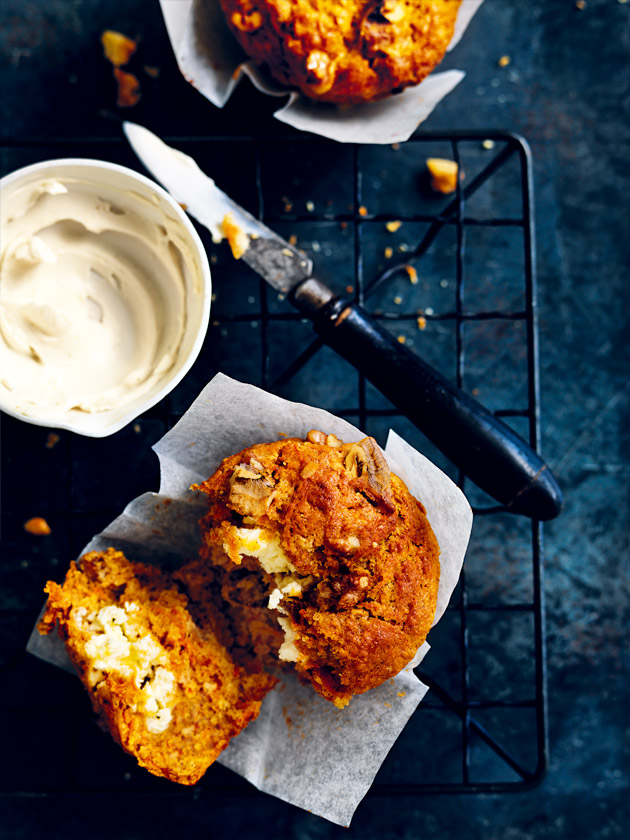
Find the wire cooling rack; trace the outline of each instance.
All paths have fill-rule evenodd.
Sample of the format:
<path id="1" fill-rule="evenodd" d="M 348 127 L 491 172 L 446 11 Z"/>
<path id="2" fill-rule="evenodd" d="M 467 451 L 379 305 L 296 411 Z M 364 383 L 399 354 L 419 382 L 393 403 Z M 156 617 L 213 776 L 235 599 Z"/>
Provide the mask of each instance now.
<path id="1" fill-rule="evenodd" d="M 38 430 L 9 420 L 2 429 L 6 447 L 15 453 L 16 475 L 24 479 L 26 459 L 33 458 L 43 486 L 55 486 L 57 494 L 43 493 L 38 511 L 57 521 L 61 542 L 49 551 L 48 564 L 64 564 L 134 496 L 158 485 L 149 446 L 178 419 L 216 370 L 290 398 L 316 405 L 349 419 L 383 444 L 391 426 L 459 482 L 474 507 L 475 521 L 463 574 L 448 610 L 428 639 L 433 648 L 416 673 L 431 689 L 388 756 L 369 795 L 384 796 L 447 792 L 495 792 L 524 790 L 540 781 L 547 762 L 542 532 L 540 524 L 510 514 L 455 471 L 439 451 L 362 377 L 317 339 L 307 323 L 285 300 L 200 230 L 211 257 L 214 292 L 210 331 L 196 365 L 174 392 L 127 429 L 105 442 L 66 436 L 49 457 L 58 459 L 49 469 L 34 449 Z M 317 275 L 337 291 L 352 296 L 407 345 L 479 398 L 538 449 L 539 417 L 535 258 L 531 161 L 526 142 L 507 132 L 453 132 L 446 134 L 423 133 L 399 147 L 341 146 L 301 135 L 289 138 L 201 137 L 165 138 L 194 156 L 229 194 L 313 257 Z M 148 775 L 93 727 L 81 688 L 67 675 L 48 669 L 49 696 L 61 691 L 52 737 L 49 717 L 36 715 L 30 700 L 3 701 L 2 708 L 13 717 L 23 755 L 24 732 L 40 732 L 64 745 L 66 760 L 53 777 L 24 764 L 1 778 L 3 792 L 140 792 L 176 795 L 178 789 Z M 65 141 L 63 150 L 45 148 L 35 139 L 3 148 L 4 171 L 48 157 L 76 155 L 107 158 L 139 168 L 125 144 L 110 141 Z M 461 175 L 456 193 L 446 196 L 432 191 L 425 162 L 429 156 L 456 159 Z M 199 786 L 208 795 L 256 792 L 237 777 L 214 764 Z M 32 684 L 31 665 L 17 655 L 6 671 L 8 683 Z M 3 513 L 12 539 L 11 521 L 23 512 L 20 492 L 3 496 Z M 33 597 L 18 610 L 9 596 L 6 618 L 33 621 Z M 107 457 L 130 464 L 123 480 L 102 467 Z M 21 557 L 21 528 L 15 524 L 15 557 Z M 33 578 L 61 575 L 45 565 Z M 29 483 L 29 500 L 37 499 L 37 490 Z"/>
<path id="2" fill-rule="evenodd" d="M 417 166 L 394 165 L 394 179 L 409 179 L 412 189 L 426 196 L 420 207 L 401 207 L 394 220 L 390 209 L 395 192 L 383 200 L 384 210 L 371 211 L 375 182 L 370 190 L 364 147 L 352 148 L 353 201 L 348 213 L 322 213 L 317 219 L 352 224 L 354 280 L 345 290 L 407 343 L 413 320 L 421 333 L 428 322 L 450 324 L 454 335 L 454 375 L 459 386 L 465 385 L 466 354 L 498 352 L 480 335 L 466 337 L 466 324 L 516 324 L 521 328 L 520 362 L 494 394 L 497 416 L 524 422 L 514 424 L 536 450 L 539 445 L 539 398 L 532 173 L 529 148 L 520 136 L 503 133 L 450 133 L 446 135 L 424 134 L 411 140 L 407 150 Z M 435 671 L 430 655 L 416 673 L 432 689 L 427 701 L 419 707 L 414 720 L 420 743 L 408 731 L 401 736 L 407 747 L 396 750 L 372 790 L 372 794 L 404 794 L 446 792 L 495 792 L 530 788 L 542 778 L 547 762 L 544 609 L 542 586 L 542 534 L 539 522 L 519 523 L 520 562 L 515 564 L 509 535 L 503 544 L 496 534 L 504 534 L 506 510 L 475 490 L 460 473 L 456 479 L 464 491 L 472 494 L 474 515 L 490 523 L 472 534 L 495 530 L 495 538 L 484 550 L 504 553 L 503 568 L 493 560 L 491 574 L 530 574 L 529 598 L 521 599 L 508 592 L 506 599 L 492 597 L 493 584 L 484 583 L 484 598 L 477 597 L 480 581 L 470 582 L 466 566 L 451 609 L 453 622 L 448 657 L 450 672 L 445 683 Z M 263 385 L 277 391 L 301 373 L 324 345 L 317 337 L 295 355 L 278 375 L 271 371 L 268 331 L 277 327 L 273 313 L 262 313 L 261 378 Z M 479 251 L 497 246 L 500 254 L 486 266 L 491 272 L 506 255 L 510 265 L 505 294 L 492 295 L 500 278 L 485 277 L 489 290 L 467 266 L 467 247 L 475 248 L 468 231 L 482 228 L 485 240 Z M 457 162 L 462 177 L 455 195 L 438 205 L 422 170 L 427 157 L 441 153 Z M 422 264 L 446 228 L 453 243 L 437 256 L 451 260 L 430 281 L 452 290 L 454 305 L 437 310 L 423 303 L 427 275 Z M 399 415 L 394 407 L 373 407 L 365 393 L 370 386 L 360 373 L 347 373 L 357 379 L 356 401 L 352 406 L 336 406 L 337 413 L 356 418 L 361 429 L 371 430 L 377 418 L 393 423 Z M 365 251 L 377 224 L 389 232 L 399 223 L 421 226 L 415 237 L 383 248 L 384 263 L 366 268 Z M 259 216 L 274 226 L 283 217 L 265 212 L 264 189 L 259 169 Z M 296 213 L 285 195 L 285 208 L 299 234 L 300 225 L 313 222 L 306 214 Z M 436 751 L 446 760 L 432 781 L 426 766 L 437 764 Z M 387 309 L 370 303 L 376 293 L 395 304 Z M 483 288 L 475 290 L 473 307 L 468 305 L 467 288 L 475 283 Z M 520 299 L 514 286 L 522 287 L 521 306 L 505 306 Z M 526 392 L 514 387 L 515 377 L 522 377 Z M 470 548 L 483 556 L 484 546 L 472 543 Z M 515 656 L 514 675 L 504 661 Z M 407 285 L 405 302 L 397 280 Z M 309 250 L 316 263 L 321 248 Z M 476 563 L 472 574 L 478 576 L 482 564 Z M 523 566 L 525 543 L 529 570 Z M 379 176 L 387 182 L 389 173 L 380 171 Z M 519 235 L 504 237 L 507 229 Z M 411 750 L 416 754 L 404 767 Z M 492 232 L 503 233 L 493 241 Z M 402 303 L 406 311 L 394 311 Z"/>

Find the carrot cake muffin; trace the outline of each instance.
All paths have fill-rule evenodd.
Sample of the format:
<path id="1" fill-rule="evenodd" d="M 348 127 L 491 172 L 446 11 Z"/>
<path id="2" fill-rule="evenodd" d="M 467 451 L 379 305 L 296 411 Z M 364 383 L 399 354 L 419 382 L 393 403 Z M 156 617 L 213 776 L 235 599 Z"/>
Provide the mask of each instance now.
<path id="1" fill-rule="evenodd" d="M 57 626 L 71 659 L 90 696 L 95 713 L 117 742 L 151 773 L 184 784 L 195 784 L 232 738 L 258 715 L 262 699 L 276 681 L 251 665 L 247 668 L 236 665 L 226 648 L 219 641 L 208 615 L 205 625 L 193 622 L 191 603 L 170 575 L 152 566 L 129 562 L 121 552 L 110 549 L 86 554 L 78 565 L 73 562 L 62 586 L 50 581 L 46 588 L 49 598 L 39 631 L 47 634 Z"/>
<path id="2" fill-rule="evenodd" d="M 342 104 L 353 104 L 380 99 L 422 81 L 442 59 L 453 34 L 457 13 L 462 0 L 291 0 L 220 0 L 228 24 L 242 48 L 256 63 L 266 66 L 277 81 L 299 89 L 307 96 L 318 100 Z"/>
<path id="3" fill-rule="evenodd" d="M 439 548 L 422 506 L 390 470 L 376 442 L 368 437 L 357 443 L 344 444 L 336 437 L 313 429 L 304 440 L 295 438 L 255 445 L 225 459 L 213 476 L 198 487 L 209 496 L 209 512 L 201 521 L 203 542 L 201 557 L 225 573 L 223 599 L 229 613 L 230 600 L 244 605 L 257 620 L 254 632 L 245 622 L 240 631 L 241 644 L 268 662 L 270 652 L 294 666 L 301 677 L 311 682 L 317 692 L 340 708 L 347 704 L 352 695 L 367 691 L 398 673 L 412 658 L 425 639 L 435 614 L 439 574 Z M 277 627 L 267 631 L 269 607 L 283 632 L 279 647 Z M 258 577 L 266 589 L 267 605 L 263 601 Z M 231 619 L 237 626 L 244 617 L 234 613 Z M 199 566 L 192 578 L 200 581 Z M 245 582 L 235 596 L 239 580 Z"/>

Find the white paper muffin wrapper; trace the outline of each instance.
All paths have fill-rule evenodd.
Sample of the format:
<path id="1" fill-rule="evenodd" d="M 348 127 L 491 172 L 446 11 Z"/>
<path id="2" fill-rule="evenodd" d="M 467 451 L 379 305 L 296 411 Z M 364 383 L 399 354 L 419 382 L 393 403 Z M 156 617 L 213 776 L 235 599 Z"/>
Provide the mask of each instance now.
<path id="1" fill-rule="evenodd" d="M 442 99 L 456 87 L 466 74 L 460 70 L 450 70 L 432 73 L 418 85 L 383 100 L 342 109 L 328 103 L 318 103 L 293 90 L 280 85 L 246 57 L 227 26 L 218 0 L 160 0 L 167 29 L 180 70 L 186 79 L 217 107 L 222 108 L 244 74 L 260 91 L 272 96 L 288 97 L 288 101 L 273 115 L 280 121 L 295 128 L 341 142 L 352 143 L 386 144 L 406 141 Z M 457 45 L 483 0 L 463 0 L 458 13 L 454 34 L 447 51 L 452 50 Z"/>
<path id="2" fill-rule="evenodd" d="M 289 675 L 265 698 L 258 718 L 233 740 L 218 760 L 262 790 L 340 825 L 348 825 L 389 750 L 428 689 L 412 672 L 430 648 L 425 642 L 412 662 L 399 675 L 377 688 L 353 698 L 347 708 L 340 710 Z M 253 444 L 273 441 L 285 436 L 304 438 L 311 428 L 335 434 L 346 443 L 366 437 L 358 428 L 323 410 L 288 401 L 218 373 L 177 424 L 155 446 L 161 469 L 160 493 L 146 493 L 136 499 L 80 552 L 111 547 L 122 549 L 132 561 L 178 564 L 196 555 L 200 544 L 199 520 L 207 508 L 207 497 L 188 488 L 213 474 L 223 458 Z M 391 430 L 385 451 L 390 468 L 404 480 L 412 494 L 421 501 L 440 545 L 441 574 L 434 625 L 444 612 L 459 577 L 472 525 L 472 512 L 466 499 L 457 486 L 440 470 Z M 62 642 L 56 635 L 42 636 L 34 629 L 27 650 L 44 660 L 72 670 Z"/>

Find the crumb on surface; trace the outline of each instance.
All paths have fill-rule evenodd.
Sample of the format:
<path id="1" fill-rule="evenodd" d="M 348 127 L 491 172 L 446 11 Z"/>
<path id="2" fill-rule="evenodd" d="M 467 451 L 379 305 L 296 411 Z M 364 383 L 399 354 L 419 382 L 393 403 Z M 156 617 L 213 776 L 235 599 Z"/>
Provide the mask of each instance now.
<path id="1" fill-rule="evenodd" d="M 412 285 L 417 285 L 419 281 L 418 275 L 417 271 L 414 266 L 406 265 L 405 270 L 409 277 L 409 279 Z"/>
<path id="2" fill-rule="evenodd" d="M 128 63 L 137 48 L 137 42 L 121 33 L 113 30 L 104 30 L 101 36 L 101 41 L 106 59 L 115 67 L 119 67 Z"/>
<path id="3" fill-rule="evenodd" d="M 433 190 L 445 194 L 449 194 L 455 191 L 457 187 L 459 168 L 457 162 L 452 160 L 440 158 L 427 158 L 426 165 L 431 177 L 431 185 Z"/>
<path id="4" fill-rule="evenodd" d="M 399 220 L 391 220 L 384 225 L 389 232 L 393 233 L 399 230 L 403 223 Z"/>
<path id="5" fill-rule="evenodd" d="M 138 103 L 141 97 L 140 84 L 138 79 L 134 74 L 124 71 L 115 66 L 114 69 L 114 76 L 118 84 L 117 107 L 133 107 Z"/>
<path id="6" fill-rule="evenodd" d="M 24 530 L 33 535 L 38 536 L 46 536 L 51 534 L 51 528 L 45 519 L 41 517 L 32 517 L 24 523 Z"/>
<path id="7" fill-rule="evenodd" d="M 232 212 L 225 215 L 222 224 L 223 232 L 232 252 L 234 258 L 239 260 L 249 248 L 249 238 L 245 232 L 236 224 Z"/>
<path id="8" fill-rule="evenodd" d="M 113 66 L 113 73 L 118 86 L 117 95 L 117 107 L 133 107 L 141 99 L 140 85 L 139 81 L 135 75 L 122 70 L 121 67 L 127 64 L 137 49 L 137 42 L 121 33 L 113 30 L 105 30 L 100 37 L 105 57 Z"/>

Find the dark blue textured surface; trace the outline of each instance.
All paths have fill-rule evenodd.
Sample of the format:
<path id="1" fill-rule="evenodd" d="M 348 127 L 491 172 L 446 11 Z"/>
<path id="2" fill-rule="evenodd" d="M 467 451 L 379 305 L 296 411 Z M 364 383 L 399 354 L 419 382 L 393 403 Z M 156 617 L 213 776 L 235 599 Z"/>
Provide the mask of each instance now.
<path id="1" fill-rule="evenodd" d="M 630 309 L 628 212 L 630 5 L 611 0 L 589 0 L 582 11 L 570 0 L 486 0 L 463 42 L 444 64 L 466 68 L 468 76 L 427 121 L 427 129 L 504 128 L 522 132 L 531 144 L 535 161 L 542 387 L 542 451 L 565 486 L 566 512 L 546 527 L 546 579 L 549 676 L 550 767 L 546 780 L 532 792 L 498 796 L 372 797 L 363 801 L 349 830 L 342 830 L 267 797 L 213 797 L 211 790 L 158 799 L 164 783 L 146 786 L 143 775 L 94 729 L 69 677 L 19 655 L 41 602 L 41 588 L 48 576 L 57 577 L 86 540 L 119 512 L 119 503 L 157 485 L 157 461 L 148 447 L 164 433 L 164 421 L 153 415 L 99 443 L 103 473 L 76 469 L 91 456 L 93 442 L 63 435 L 55 448 L 45 449 L 46 432 L 3 417 L 3 547 L 0 575 L 2 694 L 0 709 L 20 707 L 20 716 L 2 720 L 4 743 L 22 741 L 27 760 L 4 756 L 2 790 L 63 791 L 77 754 L 97 756 L 102 764 L 87 761 L 79 782 L 85 795 L 5 796 L 0 800 L 0 834 L 14 838 L 73 837 L 167 838 L 184 831 L 194 837 L 377 838 L 480 838 L 492 840 L 622 837 L 628 833 L 628 586 L 629 530 L 628 313 Z M 5 0 L 2 4 L 1 171 L 47 157 L 86 154 L 85 138 L 90 138 L 90 154 L 135 166 L 132 154 L 114 139 L 120 128 L 101 111 L 116 112 L 114 84 L 97 42 L 103 28 L 114 28 L 142 39 L 132 67 L 141 77 L 144 97 L 129 116 L 167 135 L 246 134 L 254 129 L 266 134 L 287 133 L 269 117 L 273 104 L 244 85 L 220 113 L 178 76 L 157 5 L 135 0 Z M 467 568 L 474 598 L 509 602 L 530 598 L 526 539 L 520 519 L 478 520 Z M 345 148 L 315 142 L 309 153 L 278 162 L 271 147 L 262 169 L 281 216 L 283 194 L 307 196 L 320 204 L 331 198 L 339 211 L 353 199 L 335 186 L 348 164 Z M 471 670 L 510 690 L 528 675 L 527 628 L 508 629 L 481 616 L 470 634 L 489 643 L 471 654 Z M 181 412 L 194 397 L 202 365 L 256 382 L 259 373 L 247 365 L 247 348 L 257 346 L 257 327 L 246 321 L 210 334 L 196 371 L 172 396 L 172 412 Z M 465 383 L 492 407 L 496 395 L 523 386 L 518 360 L 511 377 L 512 340 L 499 333 L 476 337 Z M 518 266 L 509 264 L 510 243 L 481 240 L 468 244 L 469 271 L 482 279 L 470 291 L 493 306 L 519 307 Z M 412 166 L 411 150 L 366 149 L 365 198 L 370 209 L 401 213 L 410 193 L 396 192 L 396 171 Z M 431 742 L 435 711 L 425 710 L 385 769 L 385 781 L 403 779 L 417 741 L 427 740 L 437 780 L 451 778 L 448 732 Z M 337 409 L 356 402 L 330 355 L 312 361 L 319 384 L 304 376 L 291 396 Z M 253 210 L 252 160 L 227 148 L 207 168 L 226 173 L 225 189 Z M 258 281 L 232 270 L 230 287 L 222 260 L 213 268 L 218 296 L 213 313 L 228 314 L 258 293 Z M 333 263 L 315 253 L 340 289 L 348 282 L 342 235 L 314 222 L 311 242 L 334 244 Z M 422 336 L 428 358 L 437 365 L 453 358 L 448 327 L 439 323 Z M 505 183 L 475 197 L 470 212 L 510 212 L 510 173 Z M 459 686 L 447 659 L 458 631 L 456 614 L 439 628 L 435 648 L 444 651 L 444 680 Z M 527 759 L 529 723 L 520 717 L 518 725 L 488 718 Z M 22 521 L 43 512 L 54 529 L 40 544 L 22 531 Z M 451 306 L 449 288 L 436 284 L 425 290 L 435 311 Z M 436 278 L 450 246 L 447 229 L 432 258 Z M 71 745 L 64 739 L 64 715 L 83 715 Z M 107 776 L 111 766 L 128 774 L 129 795 Z M 124 489 L 112 498 L 111 471 L 125 474 Z M 27 138 L 50 138 L 49 147 L 26 147 Z M 157 80 L 143 73 L 143 64 L 160 67 Z M 61 502 L 68 492 L 72 501 L 73 522 Z M 506 674 L 502 648 L 515 654 Z M 493 764 L 480 753 L 479 765 L 486 774 Z M 512 57 L 508 68 L 496 66 L 503 53 Z M 309 341 L 295 324 L 295 342 Z M 272 364 L 282 369 L 286 360 L 272 355 Z M 241 298 L 229 298 L 237 282 Z M 203 162 L 203 149 L 189 148 Z"/>

